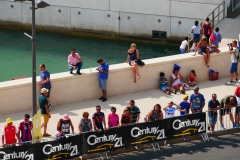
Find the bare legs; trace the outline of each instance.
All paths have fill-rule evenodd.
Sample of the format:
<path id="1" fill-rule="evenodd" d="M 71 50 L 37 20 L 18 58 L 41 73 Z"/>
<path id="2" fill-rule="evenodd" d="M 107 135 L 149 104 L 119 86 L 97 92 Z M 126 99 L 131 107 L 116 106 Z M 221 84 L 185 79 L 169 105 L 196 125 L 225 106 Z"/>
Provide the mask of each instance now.
<path id="1" fill-rule="evenodd" d="M 107 98 L 107 90 L 102 90 L 103 97 L 106 98 Z"/>
<path id="2" fill-rule="evenodd" d="M 204 57 L 205 64 L 208 68 L 209 67 L 210 55 L 210 53 L 204 53 L 203 55 Z"/>
<path id="3" fill-rule="evenodd" d="M 133 69 L 133 75 L 134 75 L 134 83 L 136 83 L 136 78 L 138 78 L 138 79 L 140 78 L 139 72 L 138 72 L 138 64 L 134 60 L 131 64 L 132 65 L 132 69 Z M 137 77 L 137 76 L 139 76 Z"/>

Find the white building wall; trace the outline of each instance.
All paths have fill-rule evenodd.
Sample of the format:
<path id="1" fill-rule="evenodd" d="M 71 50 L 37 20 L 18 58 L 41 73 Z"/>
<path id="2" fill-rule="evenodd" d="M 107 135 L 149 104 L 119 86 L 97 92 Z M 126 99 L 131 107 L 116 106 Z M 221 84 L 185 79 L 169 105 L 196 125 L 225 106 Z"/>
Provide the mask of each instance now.
<path id="1" fill-rule="evenodd" d="M 45 0 L 52 6 L 42 9 L 36 10 L 36 23 L 39 28 L 52 27 L 55 31 L 55 28 L 63 28 L 70 33 L 77 32 L 94 32 L 128 36 L 151 38 L 152 34 L 152 30 L 166 31 L 168 38 L 186 36 L 193 25 L 195 20 L 201 20 L 206 18 L 223 0 L 143 0 L 70 0 Z M 10 24 L 9 25 L 18 23 L 24 25 L 31 25 L 31 17 L 30 2 L 11 2 L 7 0 L 0 0 L 0 25 Z M 13 4 L 13 8 L 9 7 Z M 179 25 L 179 20 L 182 23 Z M 120 15 L 120 20 L 118 19 Z"/>

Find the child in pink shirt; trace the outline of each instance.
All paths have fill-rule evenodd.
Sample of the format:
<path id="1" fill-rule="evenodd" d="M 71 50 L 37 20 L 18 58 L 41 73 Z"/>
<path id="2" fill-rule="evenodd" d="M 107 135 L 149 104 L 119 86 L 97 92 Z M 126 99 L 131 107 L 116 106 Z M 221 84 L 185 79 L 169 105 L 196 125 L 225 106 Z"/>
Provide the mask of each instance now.
<path id="1" fill-rule="evenodd" d="M 115 107 L 111 107 L 111 110 L 112 114 L 111 112 L 108 116 L 108 125 L 109 129 L 112 127 L 119 127 L 120 126 L 119 123 L 119 117 L 116 113 L 116 108 Z"/>

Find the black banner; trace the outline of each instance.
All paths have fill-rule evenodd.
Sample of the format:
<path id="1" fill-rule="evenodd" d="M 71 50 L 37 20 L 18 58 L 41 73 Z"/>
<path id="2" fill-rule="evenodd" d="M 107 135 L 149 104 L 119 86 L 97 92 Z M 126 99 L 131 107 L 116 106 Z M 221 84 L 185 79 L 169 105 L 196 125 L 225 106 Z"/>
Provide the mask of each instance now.
<path id="1" fill-rule="evenodd" d="M 0 149 L 0 159 L 6 160 L 15 159 L 40 160 L 44 160 L 65 159 L 72 158 L 86 154 L 96 153 L 101 152 L 108 151 L 120 148 L 125 148 L 142 144 L 156 142 L 168 139 L 172 139 L 179 138 L 185 136 L 197 135 L 202 133 L 206 133 L 206 113 L 200 113 L 198 114 L 193 114 L 186 116 L 182 116 L 166 119 L 160 121 L 154 122 L 143 123 L 135 125 L 131 125 L 118 128 L 114 128 L 110 129 L 105 132 L 90 132 L 82 134 L 59 140 L 52 141 L 28 145 Z"/>

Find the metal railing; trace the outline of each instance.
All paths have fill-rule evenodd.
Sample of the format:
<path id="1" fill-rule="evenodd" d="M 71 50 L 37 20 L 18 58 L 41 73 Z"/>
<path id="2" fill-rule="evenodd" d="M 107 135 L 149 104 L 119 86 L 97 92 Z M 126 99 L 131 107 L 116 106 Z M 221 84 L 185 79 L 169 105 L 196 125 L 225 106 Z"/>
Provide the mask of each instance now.
<path id="1" fill-rule="evenodd" d="M 214 25 L 215 26 L 221 21 L 225 18 L 225 1 L 222 2 L 222 3 L 218 5 L 219 6 L 215 8 L 207 17 L 211 18 L 210 19 L 210 23 L 212 24 L 212 29 L 214 29 Z M 188 34 L 188 52 L 190 47 L 189 46 L 191 41 L 193 41 L 193 37 L 192 39 L 191 34 L 195 34 L 190 32 Z M 202 19 L 202 20 L 199 24 L 199 25 L 202 29 L 203 22 L 204 24 L 205 19 Z M 200 39 L 201 37 L 201 36 L 204 34 L 200 35 Z"/>

